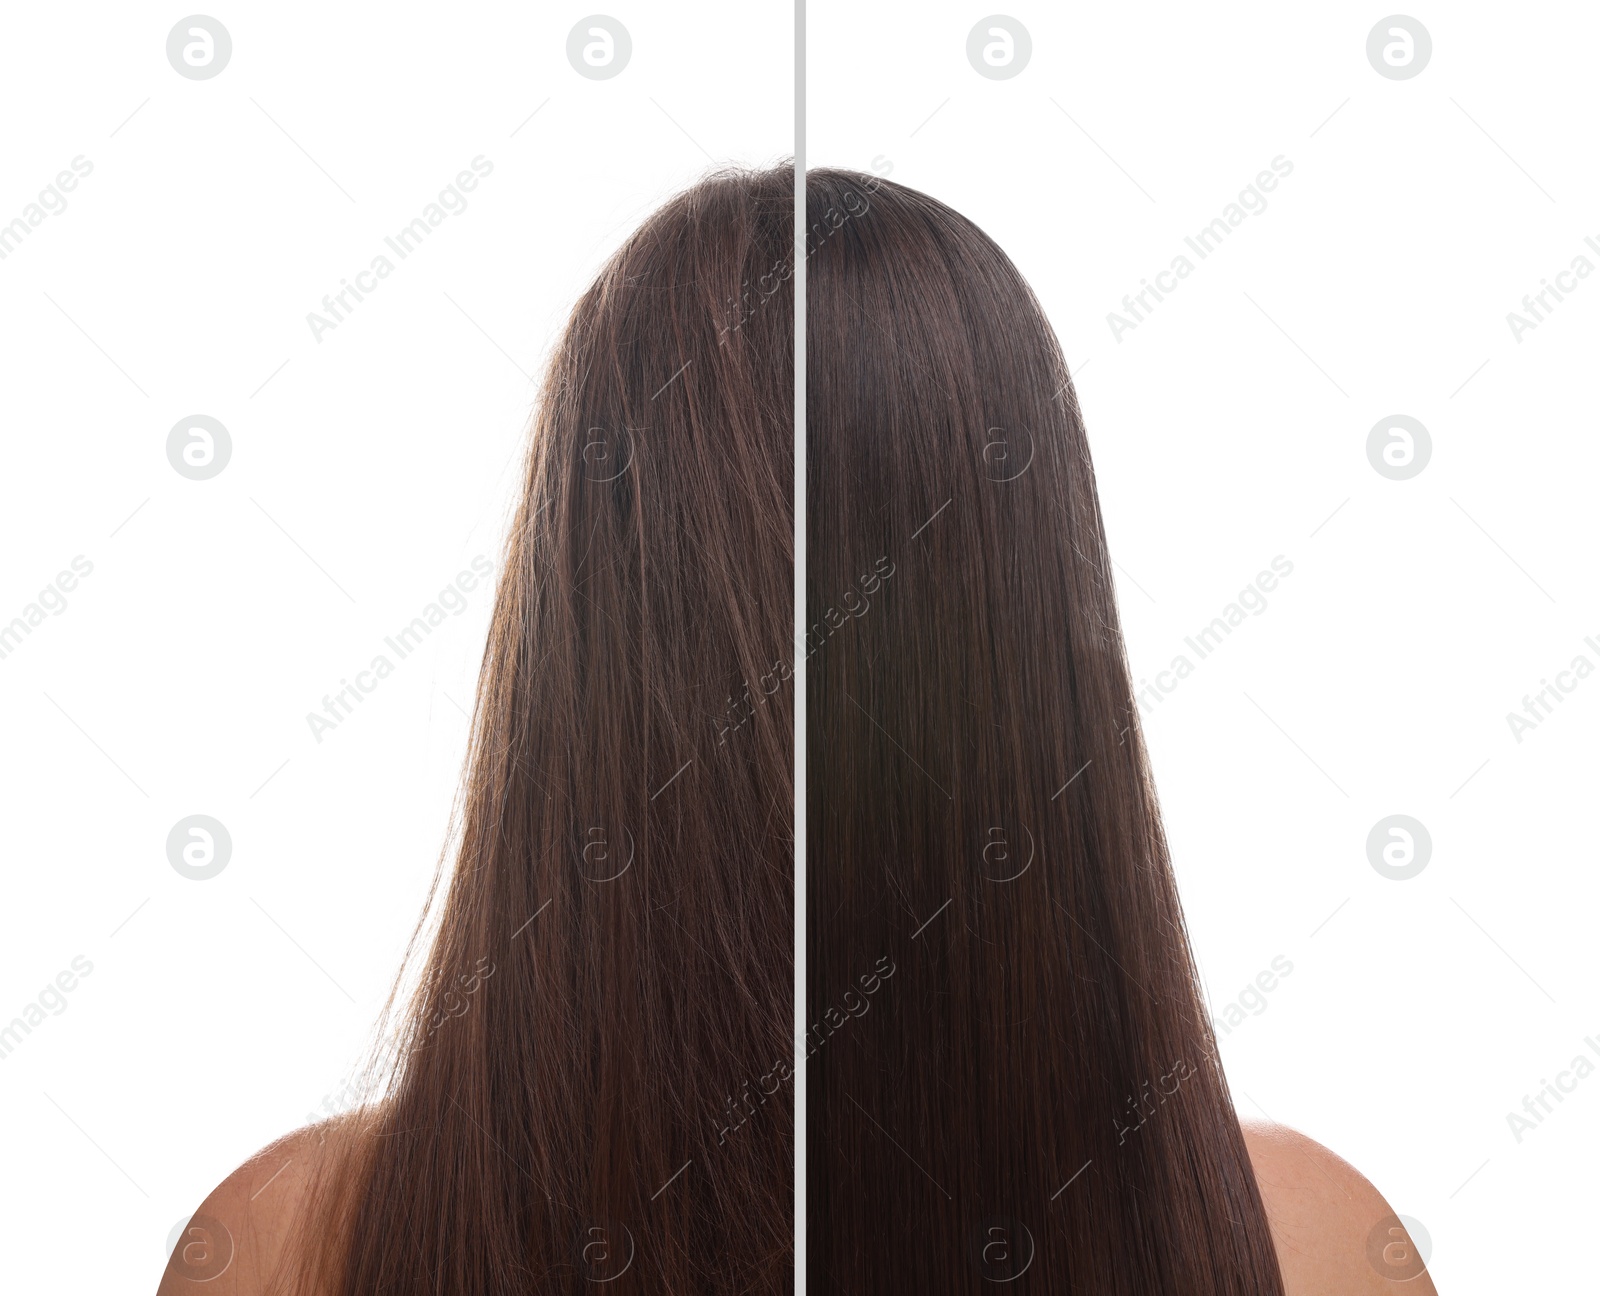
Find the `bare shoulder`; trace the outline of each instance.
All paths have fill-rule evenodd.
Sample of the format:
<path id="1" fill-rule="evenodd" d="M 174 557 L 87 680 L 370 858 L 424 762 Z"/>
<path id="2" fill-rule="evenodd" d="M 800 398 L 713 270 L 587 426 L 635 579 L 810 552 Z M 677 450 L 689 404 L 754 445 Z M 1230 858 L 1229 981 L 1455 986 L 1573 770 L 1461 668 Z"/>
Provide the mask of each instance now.
<path id="1" fill-rule="evenodd" d="M 1368 1180 L 1350 1164 L 1307 1136 L 1274 1123 L 1244 1122 L 1242 1128 L 1270 1226 L 1288 1296 L 1435 1296 L 1437 1291 L 1391 1206 Z"/>
<path id="2" fill-rule="evenodd" d="M 346 1117 L 319 1123 L 284 1136 L 248 1159 L 204 1199 L 180 1236 L 163 1274 L 156 1296 L 263 1296 L 281 1290 L 274 1280 L 283 1278 L 278 1269 L 287 1256 L 286 1244 L 300 1224 L 300 1214 L 317 1173 L 351 1151 L 358 1136 L 356 1120 Z"/>

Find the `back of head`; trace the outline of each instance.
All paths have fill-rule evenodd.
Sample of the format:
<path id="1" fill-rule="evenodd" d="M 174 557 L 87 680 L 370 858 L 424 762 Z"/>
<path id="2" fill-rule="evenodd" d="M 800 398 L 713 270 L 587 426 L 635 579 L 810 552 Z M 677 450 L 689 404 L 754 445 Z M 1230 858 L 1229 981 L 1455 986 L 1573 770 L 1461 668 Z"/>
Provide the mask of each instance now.
<path id="1" fill-rule="evenodd" d="M 789 651 L 792 609 L 792 168 L 713 175 L 658 210 L 619 250 L 575 308 L 545 378 L 479 686 L 456 858 L 416 998 L 406 1012 L 360 1147 L 317 1190 L 318 1232 L 306 1238 L 306 1291 L 474 1296 L 506 1290 L 590 1290 L 623 1277 L 617 1291 L 774 1292 L 787 1280 L 792 1254 L 792 1116 L 787 1087 L 768 1078 L 791 1055 L 792 721 L 788 700 L 760 692 Z"/>
<path id="2" fill-rule="evenodd" d="M 810 1044 L 808 1107 L 809 1267 L 828 1290 L 927 1295 L 1027 1277 L 1032 1291 L 1104 1293 L 1281 1293 L 1267 1225 L 1198 991 L 1132 696 L 1084 427 L 1058 344 L 1026 281 L 990 238 L 951 209 L 913 190 L 853 172 L 812 171 L 807 179 L 812 251 L 807 271 L 808 567 L 808 881 Z"/>

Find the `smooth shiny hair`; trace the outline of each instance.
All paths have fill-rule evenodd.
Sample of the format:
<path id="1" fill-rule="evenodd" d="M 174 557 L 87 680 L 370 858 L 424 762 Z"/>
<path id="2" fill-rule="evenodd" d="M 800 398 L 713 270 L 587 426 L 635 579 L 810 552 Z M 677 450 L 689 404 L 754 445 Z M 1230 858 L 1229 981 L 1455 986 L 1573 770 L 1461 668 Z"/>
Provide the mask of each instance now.
<path id="1" fill-rule="evenodd" d="M 825 169 L 808 173 L 808 219 L 821 237 L 807 268 L 808 784 L 808 1261 L 812 1292 L 881 1296 L 975 1292 L 1018 1279 L 1019 1292 L 1282 1296 L 1271 1235 L 1197 982 L 1131 687 L 1084 424 L 1061 351 L 1040 305 L 1007 255 L 971 221 L 921 193 L 868 175 Z"/>
<path id="2" fill-rule="evenodd" d="M 793 690 L 768 686 L 787 677 L 793 606 L 793 168 L 717 173 L 665 204 L 628 239 L 577 303 L 545 374 L 480 677 L 453 866 L 417 989 L 389 1037 L 377 1098 L 341 1126 L 340 1149 L 311 1195 L 297 1279 L 307 1294 L 481 1296 L 511 1291 L 777 1293 L 792 1281 Z"/>

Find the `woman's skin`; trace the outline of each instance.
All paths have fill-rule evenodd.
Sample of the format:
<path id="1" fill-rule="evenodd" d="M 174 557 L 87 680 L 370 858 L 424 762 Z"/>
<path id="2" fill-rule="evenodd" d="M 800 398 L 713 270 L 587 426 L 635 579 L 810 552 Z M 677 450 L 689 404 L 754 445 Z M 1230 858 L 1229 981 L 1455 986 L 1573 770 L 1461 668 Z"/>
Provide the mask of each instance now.
<path id="1" fill-rule="evenodd" d="M 1369 1259 L 1369 1247 L 1383 1248 L 1382 1222 L 1395 1213 L 1379 1192 L 1354 1167 L 1308 1137 L 1276 1124 L 1246 1121 L 1242 1128 L 1267 1214 L 1287 1296 L 1438 1296 L 1427 1272 L 1403 1281 L 1382 1276 Z M 296 1132 L 263 1149 L 222 1182 L 202 1203 L 190 1227 L 208 1230 L 203 1220 L 218 1221 L 231 1233 L 233 1256 L 225 1271 L 202 1283 L 183 1276 L 180 1264 L 170 1262 L 156 1296 L 267 1296 L 269 1281 L 297 1221 L 297 1209 L 314 1171 L 326 1157 L 341 1155 L 354 1135 L 351 1122 L 336 1120 Z M 205 1247 L 219 1245 L 213 1228 L 209 1235 L 187 1234 L 179 1242 L 198 1263 L 206 1259 Z M 1403 1258 L 1410 1243 L 1400 1237 L 1389 1254 Z"/>
<path id="2" fill-rule="evenodd" d="M 1287 1296 L 1387 1295 L 1438 1296 L 1430 1275 L 1426 1271 L 1404 1281 L 1383 1276 L 1374 1266 L 1368 1251 L 1382 1252 L 1384 1231 L 1379 1226 L 1395 1214 L 1386 1200 L 1358 1170 L 1317 1142 L 1293 1130 L 1266 1122 L 1244 1121 L 1241 1126 L 1265 1208 Z M 1398 1268 L 1410 1251 L 1409 1238 L 1391 1236 L 1391 1255 Z"/>

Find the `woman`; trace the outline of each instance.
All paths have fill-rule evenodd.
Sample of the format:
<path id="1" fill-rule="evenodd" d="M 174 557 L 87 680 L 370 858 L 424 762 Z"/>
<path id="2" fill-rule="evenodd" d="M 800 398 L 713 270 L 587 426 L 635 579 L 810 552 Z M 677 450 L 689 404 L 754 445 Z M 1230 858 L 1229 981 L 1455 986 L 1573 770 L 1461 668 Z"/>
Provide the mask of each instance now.
<path id="1" fill-rule="evenodd" d="M 1053 335 L 1020 276 L 982 232 L 932 199 L 866 176 L 830 171 L 808 177 L 809 860 L 808 1285 L 816 1293 L 949 1293 L 1021 1279 L 1039 1291 L 1274 1294 L 1389 1290 L 1365 1247 L 1389 1209 L 1357 1173 L 1311 1142 L 1282 1131 L 1241 1132 L 1213 1055 L 1132 706 L 1082 423 Z M 563 1291 L 780 1293 L 792 1285 L 791 1003 L 792 170 L 714 175 L 651 216 L 579 302 L 547 374 L 480 683 L 457 859 L 418 992 L 390 1039 L 371 1102 L 354 1115 L 292 1135 L 251 1160 L 208 1197 L 174 1252 L 161 1292 L 449 1295 Z"/>
<path id="2" fill-rule="evenodd" d="M 810 1042 L 807 1149 L 809 1267 L 814 1291 L 915 1294 L 983 1290 L 986 1280 L 1047 1292 L 1273 1296 L 1431 1288 L 1387 1205 L 1356 1171 L 1307 1139 L 1270 1126 L 1241 1130 L 1220 1067 L 1185 933 L 1131 688 L 1084 426 L 1059 345 L 1035 297 L 1004 253 L 970 221 L 923 194 L 861 174 L 813 170 L 807 182 L 812 229 L 826 229 L 807 270 L 808 568 L 808 882 Z"/>
<path id="3" fill-rule="evenodd" d="M 772 1074 L 792 1058 L 792 690 L 765 694 L 792 638 L 793 297 L 786 271 L 793 237 L 793 171 L 717 175 L 665 205 L 625 243 L 576 305 L 544 380 L 479 684 L 461 811 L 459 850 L 418 990 L 371 1089 L 381 1096 L 355 1116 L 291 1136 L 241 1169 L 206 1201 L 174 1253 L 161 1292 L 246 1292 L 491 1294 L 595 1289 L 724 1293 L 782 1290 L 792 1266 L 792 1091 Z"/>

